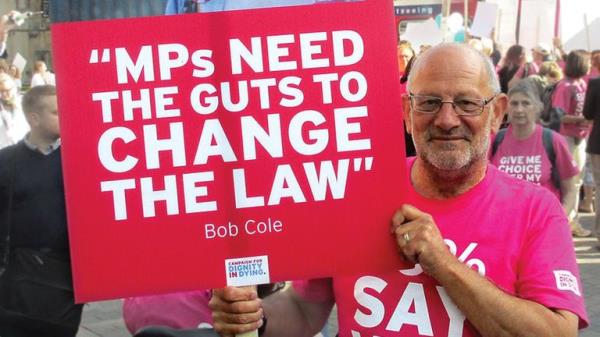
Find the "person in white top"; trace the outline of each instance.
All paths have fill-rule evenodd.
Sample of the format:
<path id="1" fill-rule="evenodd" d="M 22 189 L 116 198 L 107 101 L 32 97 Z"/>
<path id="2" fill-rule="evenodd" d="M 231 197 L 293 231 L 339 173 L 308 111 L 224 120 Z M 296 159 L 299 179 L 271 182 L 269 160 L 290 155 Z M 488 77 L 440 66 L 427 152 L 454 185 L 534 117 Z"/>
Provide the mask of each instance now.
<path id="1" fill-rule="evenodd" d="M 43 85 L 55 85 L 55 75 L 47 69 L 46 63 L 42 60 L 34 62 L 34 73 L 31 80 L 31 87 Z"/>
<path id="2" fill-rule="evenodd" d="M 15 85 L 13 80 L 9 75 L 2 73 L 0 76 L 0 149 L 16 143 L 22 139 L 29 132 L 30 128 L 21 109 L 21 103 L 20 96 L 16 94 L 14 89 Z"/>
<path id="3" fill-rule="evenodd" d="M 17 91 L 20 92 L 22 87 L 21 75 L 21 71 L 17 66 L 13 64 L 12 66 L 11 64 L 8 70 L 8 74 L 10 75 L 14 82 L 16 86 Z"/>

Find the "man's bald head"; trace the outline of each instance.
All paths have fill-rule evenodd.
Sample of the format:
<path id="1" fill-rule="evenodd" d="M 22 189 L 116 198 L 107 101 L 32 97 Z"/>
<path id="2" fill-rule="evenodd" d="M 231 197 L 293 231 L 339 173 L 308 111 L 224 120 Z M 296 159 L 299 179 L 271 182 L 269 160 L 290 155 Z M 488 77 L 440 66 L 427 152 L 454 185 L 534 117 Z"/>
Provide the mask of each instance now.
<path id="1" fill-rule="evenodd" d="M 480 64 L 484 78 L 482 80 L 486 82 L 491 92 L 495 94 L 501 91 L 499 81 L 496 74 L 495 69 L 491 61 L 487 56 L 467 45 L 455 43 L 445 43 L 436 46 L 430 49 L 415 60 L 408 78 L 408 89 L 411 90 L 418 73 L 424 68 L 431 69 L 431 68 L 438 69 L 442 67 L 452 69 L 460 69 L 472 65 L 475 61 L 475 64 Z"/>
<path id="2" fill-rule="evenodd" d="M 492 130 L 496 129 L 502 119 L 507 103 L 506 95 L 499 94 L 499 84 L 493 67 L 487 57 L 467 46 L 455 44 L 442 44 L 431 49 L 418 58 L 409 76 L 409 88 L 411 95 L 407 102 L 408 113 L 405 114 L 407 129 L 413 138 L 417 154 L 416 166 L 420 169 L 413 171 L 412 178 L 421 183 L 421 192 L 432 196 L 444 198 L 457 195 L 469 189 L 484 176 L 487 165 L 487 154 Z M 460 106 L 466 102 L 476 105 L 481 109 L 471 110 L 473 114 L 465 113 Z M 416 101 L 426 104 L 435 104 L 437 110 L 433 111 L 414 106 Z"/>

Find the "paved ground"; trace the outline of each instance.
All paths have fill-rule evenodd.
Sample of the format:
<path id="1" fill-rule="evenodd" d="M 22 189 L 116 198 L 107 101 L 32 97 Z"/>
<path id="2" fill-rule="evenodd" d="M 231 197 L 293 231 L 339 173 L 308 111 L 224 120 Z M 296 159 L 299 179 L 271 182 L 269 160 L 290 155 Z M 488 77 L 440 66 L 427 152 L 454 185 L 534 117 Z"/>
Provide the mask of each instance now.
<path id="1" fill-rule="evenodd" d="M 592 322 L 590 327 L 584 330 L 580 333 L 580 337 L 600 337 L 600 251 L 595 248 L 596 240 L 591 238 L 580 239 L 575 239 L 575 247 L 582 277 L 586 299 L 588 313 Z M 83 322 L 77 337 L 126 337 L 130 336 L 125 327 L 122 319 L 121 306 L 121 301 L 109 301 L 86 304 L 84 311 Z M 593 219 L 591 215 L 583 215 L 582 220 L 583 226 L 590 229 Z"/>

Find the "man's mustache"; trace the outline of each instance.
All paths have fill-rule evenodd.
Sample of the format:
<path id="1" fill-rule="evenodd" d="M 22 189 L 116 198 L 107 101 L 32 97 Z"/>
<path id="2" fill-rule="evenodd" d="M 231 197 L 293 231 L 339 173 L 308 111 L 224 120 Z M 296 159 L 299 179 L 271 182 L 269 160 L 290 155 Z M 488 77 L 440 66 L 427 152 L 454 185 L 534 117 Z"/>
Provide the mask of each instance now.
<path id="1" fill-rule="evenodd" d="M 468 141 L 472 141 L 472 133 L 464 128 L 454 128 L 449 130 L 445 130 L 438 128 L 433 127 L 428 130 L 426 139 L 429 140 L 435 139 L 440 140 L 458 140 L 463 139 Z"/>

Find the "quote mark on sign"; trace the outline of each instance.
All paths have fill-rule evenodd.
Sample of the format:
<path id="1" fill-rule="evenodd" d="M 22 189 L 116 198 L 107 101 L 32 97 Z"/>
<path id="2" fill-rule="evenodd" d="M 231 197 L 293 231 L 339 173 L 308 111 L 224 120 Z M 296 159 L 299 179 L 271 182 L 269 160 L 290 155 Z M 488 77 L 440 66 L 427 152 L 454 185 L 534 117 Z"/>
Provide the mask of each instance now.
<path id="1" fill-rule="evenodd" d="M 93 49 L 90 56 L 89 63 L 91 64 L 95 64 L 99 63 L 99 50 L 97 49 Z M 107 48 L 102 50 L 102 53 L 100 62 L 103 63 L 109 63 L 110 61 L 110 49 Z"/>
<path id="2" fill-rule="evenodd" d="M 362 158 L 355 158 L 353 162 L 353 168 L 355 172 L 361 171 L 361 167 L 363 162 Z M 366 157 L 364 161 L 365 172 L 366 171 L 370 171 L 372 168 L 373 161 L 373 157 Z"/>

